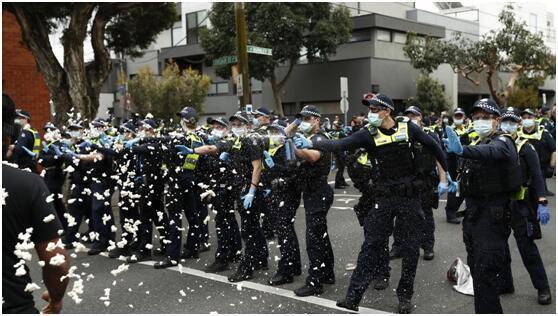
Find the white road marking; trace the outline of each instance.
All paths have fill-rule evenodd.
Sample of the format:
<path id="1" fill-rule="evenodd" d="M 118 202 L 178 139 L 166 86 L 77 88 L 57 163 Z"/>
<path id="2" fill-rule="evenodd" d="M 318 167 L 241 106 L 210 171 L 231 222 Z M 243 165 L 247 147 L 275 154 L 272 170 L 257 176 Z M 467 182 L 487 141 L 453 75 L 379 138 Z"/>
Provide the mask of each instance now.
<path id="1" fill-rule="evenodd" d="M 345 181 L 348 182 L 352 182 L 352 180 L 348 178 L 345 178 Z M 328 184 L 334 184 L 335 182 L 335 180 L 331 181 L 328 181 Z"/>

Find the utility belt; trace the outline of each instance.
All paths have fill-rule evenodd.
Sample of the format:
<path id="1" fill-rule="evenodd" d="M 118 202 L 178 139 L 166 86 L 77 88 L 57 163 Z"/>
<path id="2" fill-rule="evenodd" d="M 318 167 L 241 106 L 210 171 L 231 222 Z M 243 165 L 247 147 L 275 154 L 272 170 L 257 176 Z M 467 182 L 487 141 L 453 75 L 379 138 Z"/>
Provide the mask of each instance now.
<path id="1" fill-rule="evenodd" d="M 382 196 L 395 196 L 413 198 L 419 198 L 425 191 L 427 183 L 423 180 L 420 179 L 416 179 L 409 182 L 396 184 L 375 183 L 372 185 L 372 189 L 375 195 Z"/>
<path id="2" fill-rule="evenodd" d="M 464 211 L 460 211 L 456 213 L 456 217 L 464 217 L 471 221 L 476 221 L 479 217 L 483 211 L 488 212 L 495 221 L 502 223 L 509 222 L 511 218 L 510 207 L 503 205 L 499 205 L 497 206 L 491 206 L 485 207 L 471 206 L 467 207 Z"/>

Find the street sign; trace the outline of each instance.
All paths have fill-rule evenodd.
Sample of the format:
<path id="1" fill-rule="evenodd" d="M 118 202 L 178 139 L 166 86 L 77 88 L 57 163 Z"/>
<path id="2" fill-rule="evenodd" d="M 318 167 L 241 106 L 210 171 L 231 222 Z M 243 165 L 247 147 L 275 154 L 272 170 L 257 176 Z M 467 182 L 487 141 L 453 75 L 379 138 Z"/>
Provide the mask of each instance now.
<path id="1" fill-rule="evenodd" d="M 238 97 L 242 97 L 243 95 L 242 74 L 238 74 L 236 77 L 236 83 L 237 95 Z"/>
<path id="2" fill-rule="evenodd" d="M 248 45 L 247 47 L 247 51 L 248 53 L 257 54 L 263 55 L 272 56 L 272 49 Z"/>
<path id="3" fill-rule="evenodd" d="M 340 103 L 340 109 L 342 113 L 346 114 L 348 111 L 349 106 L 348 97 L 348 82 L 347 77 L 340 77 L 340 94 L 341 98 Z"/>
<path id="4" fill-rule="evenodd" d="M 237 56 L 235 55 L 231 55 L 227 56 L 224 56 L 213 60 L 213 65 L 216 66 L 222 65 L 231 64 L 237 63 Z"/>

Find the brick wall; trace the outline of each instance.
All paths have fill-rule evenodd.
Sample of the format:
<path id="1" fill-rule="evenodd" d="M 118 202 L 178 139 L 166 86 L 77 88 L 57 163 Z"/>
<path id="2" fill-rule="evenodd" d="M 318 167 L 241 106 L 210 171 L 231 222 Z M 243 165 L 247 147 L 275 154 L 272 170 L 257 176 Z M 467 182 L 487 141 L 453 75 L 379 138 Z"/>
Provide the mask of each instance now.
<path id="1" fill-rule="evenodd" d="M 49 93 L 43 77 L 37 68 L 34 58 L 32 54 L 23 43 L 22 38 L 21 31 L 14 15 L 4 9 L 2 12 L 2 90 L 13 99 L 17 107 L 26 110 L 32 116 L 31 123 L 32 127 L 36 129 L 42 134 L 42 128 L 45 123 L 51 119 L 51 114 L 49 102 Z"/>

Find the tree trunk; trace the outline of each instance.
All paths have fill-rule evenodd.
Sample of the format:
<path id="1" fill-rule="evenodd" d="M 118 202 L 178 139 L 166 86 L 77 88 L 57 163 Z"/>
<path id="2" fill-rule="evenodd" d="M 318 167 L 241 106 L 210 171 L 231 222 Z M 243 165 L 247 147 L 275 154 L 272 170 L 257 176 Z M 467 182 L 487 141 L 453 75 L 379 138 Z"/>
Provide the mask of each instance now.
<path id="1" fill-rule="evenodd" d="M 275 75 L 273 75 L 270 79 L 270 81 L 272 89 L 274 101 L 274 107 L 276 114 L 280 116 L 284 116 L 281 97 L 281 88 L 278 83 L 276 77 L 275 79 Z"/>
<path id="2" fill-rule="evenodd" d="M 489 68 L 487 72 L 487 75 L 486 80 L 492 97 L 497 104 L 501 107 L 506 107 L 508 98 L 504 95 L 500 96 L 498 90 L 494 87 L 493 80 L 492 81 L 493 76 L 496 72 L 496 68 Z"/>

